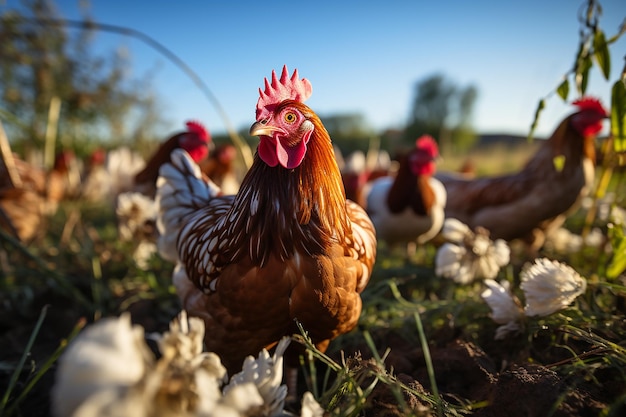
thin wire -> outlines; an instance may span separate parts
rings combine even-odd
[[[229,135],[234,143],[239,147],[245,164],[248,169],[251,166],[253,158],[250,148],[247,144],[237,133],[233,127],[226,113],[215,96],[203,80],[180,58],[170,50],[153,38],[140,31],[126,27],[89,21],[82,21],[67,19],[43,18],[35,18],[21,17],[18,21],[30,22],[47,25],[73,27],[91,30],[95,29],[110,32],[117,33],[136,38],[144,42],[162,54],[186,74],[209,100],[215,108],[224,122]]]

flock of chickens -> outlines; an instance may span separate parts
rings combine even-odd
[[[122,220],[124,208],[150,207],[150,214],[138,222],[136,212],[128,239],[133,239],[133,231],[151,222],[149,237],[162,256],[175,263],[173,279],[184,309],[206,322],[206,347],[219,355],[231,375],[238,371],[245,357],[275,345],[283,336],[296,333],[300,323],[319,349],[324,351],[332,339],[355,328],[361,311],[360,294],[367,285],[374,266],[378,242],[423,244],[438,235],[445,218],[457,218],[472,228],[482,226],[490,232],[492,238],[521,239],[534,249],[540,248],[548,232],[559,226],[581,197],[587,194],[593,181],[595,161],[594,140],[608,114],[599,101],[588,97],[576,101],[577,111],[565,119],[519,173],[498,177],[472,178],[456,173],[436,173],[437,144],[429,135],[418,138],[413,149],[399,158],[396,171],[342,173],[330,138],[319,117],[304,103],[313,92],[310,82],[284,67],[279,78],[275,72],[259,91],[255,122],[249,132],[260,140],[252,165],[241,181],[224,180],[235,155],[234,148],[212,149],[209,132],[198,123],[189,122],[186,130],[171,137],[146,164],[136,164],[136,176],[128,178],[126,189],[99,190],[114,196]],[[11,209],[11,194],[20,193],[57,201],[45,186],[24,176],[20,187],[3,178],[0,191],[0,227],[26,241],[33,236],[15,225],[20,222]],[[94,155],[88,179],[97,181],[98,174],[107,176],[103,155]],[[287,366],[296,366],[299,352],[297,345],[285,355]],[[54,173],[63,171],[62,157],[54,172],[48,174],[48,185],[52,185]],[[142,204],[121,204],[129,196],[143,200]],[[126,155],[124,165],[133,166],[132,157]]]

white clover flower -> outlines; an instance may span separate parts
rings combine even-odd
[[[436,255],[435,264],[436,274],[444,277],[453,279],[456,283],[466,284],[477,278],[491,279],[495,278],[501,267],[509,263],[510,257],[510,248],[504,240],[499,239],[494,242],[489,238],[488,230],[478,227],[474,233],[469,227],[456,219],[446,219],[442,231],[443,237],[449,241],[440,247]]]
[[[102,392],[106,392],[105,397],[109,398],[114,396],[117,401],[123,396],[126,390],[141,381],[154,359],[144,341],[144,330],[139,326],[131,326],[130,315],[126,313],[117,318],[105,318],[86,328],[69,346],[60,359],[56,376],[56,381],[51,393],[52,399],[53,414],[57,416],[71,416],[82,403]]]
[[[607,238],[600,228],[594,226],[584,238],[584,245],[595,248],[604,248],[605,250],[609,250],[610,243],[607,242]]]
[[[608,221],[611,214],[612,208],[615,207],[616,195],[612,192],[608,192],[601,198],[594,199],[593,197],[587,197],[590,201],[588,205],[589,209],[593,207],[594,203],[596,206],[596,215],[598,219],[604,222]]]
[[[283,355],[290,342],[290,338],[282,338],[272,356],[264,348],[256,359],[250,356],[245,361],[241,372],[232,377],[228,385],[224,385],[227,379],[226,370],[216,354],[202,351],[206,324],[199,318],[189,318],[184,310],[170,324],[169,332],[149,336],[157,342],[161,357],[157,360],[146,345],[142,327],[131,326],[130,317],[127,313],[117,318],[102,319],[89,327],[78,336],[61,358],[52,393],[53,413],[54,417],[117,417],[122,416],[145,417],[282,417],[290,415],[283,410],[288,387],[281,384],[283,373]],[[302,417],[321,417],[324,411],[310,394],[306,393],[303,399]]]
[[[204,323],[198,318],[188,319],[184,311],[170,324],[170,331],[156,337],[162,356],[158,362],[145,343],[143,327],[130,325],[130,315],[126,313],[117,318],[105,318],[88,327],[73,342],[60,359],[52,394],[53,414],[58,417],[119,416],[125,415],[155,417],[183,416],[195,411],[202,402],[217,402],[222,397],[220,387],[226,377],[226,371],[215,353],[202,353],[202,341],[204,334]]]
[[[471,235],[472,233],[471,229],[468,226],[457,219],[453,218],[449,218],[444,221],[441,233],[442,235],[447,241],[460,244],[464,241],[466,237]]]
[[[249,382],[235,386],[226,393],[204,399],[198,409],[197,415],[203,417],[239,417],[268,416],[260,412],[263,408],[264,401],[255,385]]]
[[[518,300],[512,293],[510,289],[510,283],[507,281],[502,281],[499,283],[491,279],[484,280],[484,282],[488,288],[484,290],[481,296],[490,307],[492,310],[492,319],[499,324],[504,324],[513,321],[518,321],[522,316],[522,309]]]
[[[615,205],[611,209],[609,217],[610,222],[611,222],[618,225],[625,226],[626,226],[626,210],[623,208],[619,206]]]
[[[139,241],[135,246],[132,257],[136,264],[138,268],[144,270],[148,269],[149,265],[149,261],[152,257],[158,250],[157,246],[155,242],[145,241]]]
[[[155,226],[158,212],[158,206],[154,200],[138,192],[127,192],[117,195],[116,213],[118,221],[118,231],[121,239],[125,241],[131,241],[136,239],[150,237],[156,230]],[[153,225],[147,228],[146,225]]]
[[[274,416],[282,411],[287,393],[287,385],[281,384],[283,375],[283,355],[290,342],[290,337],[283,337],[279,342],[276,348],[273,356],[269,356],[268,350],[264,349],[260,352],[258,358],[249,356],[244,360],[242,371],[232,377],[228,385],[224,387],[224,395],[228,394],[229,391],[242,384],[251,383],[256,386],[264,402],[264,410],[263,415]]]
[[[573,233],[566,228],[560,227],[547,235],[546,238],[545,246],[558,253],[567,254],[575,253],[581,250],[584,242],[582,236]]]
[[[485,279],[484,283],[488,286],[481,294],[482,297],[492,310],[491,317],[495,322],[502,325],[497,328],[495,339],[498,340],[505,338],[508,334],[519,332],[521,329],[520,321],[523,315],[521,306],[519,300],[512,293],[510,289],[510,284],[507,280],[499,283],[491,279]]]
[[[586,280],[568,265],[545,258],[539,258],[532,264],[526,264],[520,273],[521,283],[520,287],[524,291],[526,303],[524,310],[527,316],[546,316],[566,307],[579,295],[586,291]]]
[[[301,413],[301,417],[323,417],[324,413],[324,409],[318,403],[310,392],[305,392],[302,402]]]
[[[470,283],[473,279],[473,274],[471,270],[471,266],[467,263],[461,261],[466,258],[467,250],[463,247],[458,246],[452,243],[445,243],[438,249],[435,260],[435,271],[437,275],[448,278],[452,278],[459,283]]]

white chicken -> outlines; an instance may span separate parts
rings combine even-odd
[[[390,244],[399,243],[412,243],[423,244],[435,237],[442,227],[444,219],[444,212],[447,196],[444,186],[437,180],[432,177],[436,169],[435,160],[438,156],[438,146],[432,137],[425,135],[416,140],[415,148],[406,155],[400,158],[398,171],[396,177],[386,176],[374,180],[364,192],[367,211],[375,227],[378,239],[385,241]]]

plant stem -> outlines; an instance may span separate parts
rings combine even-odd
[[[12,391],[15,386],[23,368],[27,358],[30,353],[36,337],[47,314],[48,304],[42,308],[42,309],[37,322],[32,332],[18,364],[12,375],[8,386],[0,404],[0,417],[2,417]]]

